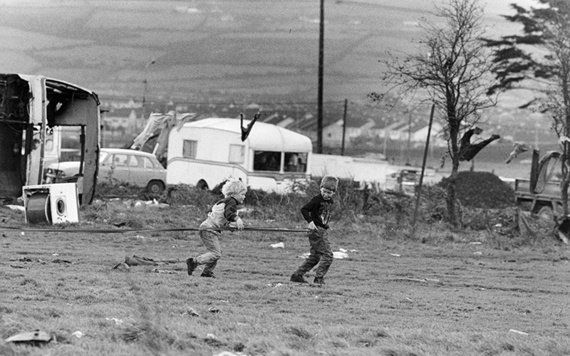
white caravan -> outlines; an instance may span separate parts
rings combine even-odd
[[[169,135],[168,145],[167,184],[189,184],[205,189],[213,188],[230,177],[240,178],[248,187],[282,194],[290,191],[298,184],[307,184],[310,178],[309,167],[312,144],[308,137],[275,125],[256,121],[245,142],[241,141],[240,120],[227,118],[209,118],[197,121],[184,123],[181,127],[172,129]],[[249,121],[244,121],[244,126],[249,125]]]

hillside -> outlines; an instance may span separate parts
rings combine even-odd
[[[212,102],[235,103],[270,103],[268,111],[279,106],[281,111],[316,113],[319,3],[304,0],[278,1],[235,0],[201,1],[142,1],[0,0],[0,64],[3,72],[41,74],[65,80],[95,90],[105,102],[117,97],[141,102],[143,96],[163,109],[168,102],[194,104],[203,108]],[[345,98],[350,100],[349,114],[355,119],[374,119],[379,126],[407,118],[409,109],[413,111],[414,125],[421,126],[427,119],[429,108],[392,107],[384,102],[384,108],[372,110],[366,107],[366,94],[380,90],[380,79],[383,69],[381,62],[388,50],[396,54],[413,51],[421,33],[417,25],[418,19],[429,14],[433,2],[420,0],[355,0],[343,1],[325,2],[325,44],[324,93],[326,122],[342,119],[342,103]],[[504,97],[505,106],[485,114],[482,125],[487,132],[496,132],[513,140],[542,142],[550,138],[548,121],[539,122],[528,112],[513,110],[513,95]],[[497,1],[487,5],[485,20],[491,36],[515,30],[512,26],[501,19],[500,14],[508,12],[508,1]],[[516,2],[525,6],[530,0]]]
[[[148,80],[147,96],[161,98],[208,99],[212,97],[273,96],[312,100],[316,97],[318,54],[319,2],[302,0],[280,1],[231,0],[208,1],[139,1],[3,0],[1,6],[0,64],[5,72],[42,74],[66,80],[90,88],[103,95],[123,95],[139,97],[144,93],[143,80]],[[372,90],[378,90],[378,82],[383,69],[379,61],[386,57],[386,51],[397,53],[413,50],[412,40],[417,40],[421,34],[416,21],[427,14],[433,3],[426,1],[353,0],[327,2],[325,10],[325,100],[362,99]],[[510,26],[497,15],[508,8],[504,4],[490,7],[485,19],[494,33],[502,33]]]

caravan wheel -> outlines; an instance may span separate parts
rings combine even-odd
[[[201,181],[200,179],[196,185],[197,188],[201,190],[207,190],[209,189],[208,185],[206,181],[201,179]]]

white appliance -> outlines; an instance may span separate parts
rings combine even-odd
[[[48,224],[79,223],[79,209],[76,183],[58,183],[56,184],[32,185],[22,187],[24,203],[26,224]]]

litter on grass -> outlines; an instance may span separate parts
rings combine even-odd
[[[38,344],[48,343],[52,341],[56,342],[55,336],[53,336],[44,331],[38,329],[31,332],[22,332],[12,336],[8,337],[5,341],[15,343],[26,343],[34,345],[40,345]]]
[[[152,269],[152,272],[156,273],[169,274],[179,274],[179,272],[171,270],[164,270],[156,268]]]
[[[112,321],[116,324],[114,325],[121,325],[125,322],[123,320],[116,318],[112,317],[114,318],[104,318],[108,321]]]
[[[185,315],[199,317],[200,315],[199,313],[192,308],[188,308],[187,311],[186,311],[181,315]]]
[[[333,251],[333,258],[338,259],[344,259],[349,258],[349,256],[346,252],[338,251]],[[305,259],[309,257],[310,253],[307,252],[297,257]]]
[[[349,258],[349,256],[346,252],[338,251],[334,251],[333,254],[333,258],[340,259]]]

